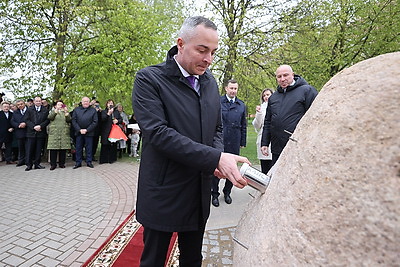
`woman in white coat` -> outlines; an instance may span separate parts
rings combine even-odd
[[[266,112],[267,107],[268,103],[268,98],[273,94],[273,90],[268,88],[262,91],[261,98],[261,105],[256,106],[256,114],[255,118],[252,123],[257,133],[257,139],[256,143],[257,147],[257,157],[260,161],[261,167],[261,171],[266,174],[270,169],[272,166],[272,154],[270,150],[268,156],[263,155],[261,151],[261,140]],[[269,151],[270,149],[271,145],[270,147],[269,145]]]

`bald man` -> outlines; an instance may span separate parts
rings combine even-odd
[[[90,106],[90,99],[87,97],[83,97],[81,101],[81,105],[75,108],[73,112],[72,119],[72,125],[76,139],[76,161],[75,165],[72,169],[76,169],[82,166],[83,154],[83,149],[85,146],[86,156],[86,163],[88,167],[93,168],[92,160],[93,144],[93,140],[95,132],[98,122],[98,117],[96,109]]]
[[[299,121],[310,107],[318,93],[316,89],[310,85],[299,75],[295,75],[290,65],[280,65],[276,71],[276,78],[278,85],[277,89],[269,99],[264,125],[261,143],[261,150],[264,155],[268,156],[268,147],[271,142],[272,161],[273,165],[279,157],[289,139],[291,133],[293,133]]]

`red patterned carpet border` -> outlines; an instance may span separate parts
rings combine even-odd
[[[139,266],[141,256],[143,248],[143,228],[136,218],[134,210],[115,231],[110,236],[100,247],[82,266],[85,267],[107,267],[105,266],[120,267],[130,266],[134,267]],[[175,232],[173,235],[168,253],[168,257],[166,261],[166,267],[172,267],[179,266],[179,252],[177,239],[177,235]]]

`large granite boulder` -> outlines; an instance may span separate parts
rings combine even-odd
[[[234,266],[400,266],[400,52],[383,55],[361,62],[337,74],[323,88],[310,109],[300,122],[293,136],[296,141],[289,141],[275,167],[270,185],[264,195],[256,193],[256,198],[250,203],[237,228],[236,237],[242,244],[234,243]]]

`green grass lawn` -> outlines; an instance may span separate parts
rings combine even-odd
[[[239,155],[247,157],[254,166],[255,163],[255,165],[259,164],[259,160],[257,158],[256,144],[257,134],[255,131],[253,126],[250,121],[248,124],[247,133],[247,142],[246,147],[242,148]],[[137,160],[138,158],[129,157],[128,154],[123,154],[123,156],[120,160],[119,158],[118,161],[125,162],[138,162]],[[141,154],[141,151],[139,151],[139,154]]]
[[[247,138],[246,147],[242,148],[240,154],[242,156],[244,156],[248,158],[253,165],[257,165],[260,164],[258,159],[257,158],[257,149],[256,144],[257,134],[254,129],[253,124],[252,126],[251,121],[249,121],[247,129]]]

